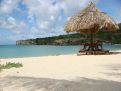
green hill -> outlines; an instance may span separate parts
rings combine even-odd
[[[90,35],[84,34],[74,33],[76,34],[71,34],[56,36],[52,37],[40,38],[33,39],[23,40],[19,40],[15,43],[18,45],[80,45],[86,41],[89,41]],[[98,33],[94,35],[94,39],[100,40],[106,43],[119,44],[121,44],[121,22],[119,25],[120,29],[118,31],[112,32],[99,31]]]

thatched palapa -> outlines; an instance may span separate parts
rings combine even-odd
[[[100,10],[96,8],[95,4],[91,3],[86,7],[86,8],[81,11],[70,18],[65,24],[65,29],[63,29],[67,32],[76,32],[88,34],[92,35],[90,37],[90,43],[86,43],[84,44],[84,48],[79,51],[80,52],[88,54],[105,54],[109,53],[109,50],[104,50],[102,47],[102,43],[96,42],[93,41],[93,34],[97,33],[99,30],[110,31],[114,31],[119,29],[119,27],[113,19],[105,13],[100,11]]]
[[[95,4],[91,3],[86,7],[86,8],[81,11],[70,18],[65,24],[65,29],[63,29],[67,32],[77,32],[89,34],[92,33],[94,34],[95,33],[99,30],[102,29],[106,31],[113,31],[119,29],[118,25],[117,25],[113,19],[105,13],[100,11],[100,10],[96,8]]]

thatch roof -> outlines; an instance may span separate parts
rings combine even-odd
[[[65,24],[65,29],[63,29],[67,32],[73,32],[88,33],[92,33],[90,32],[95,33],[99,30],[102,29],[106,31],[111,31],[119,29],[118,25],[117,25],[113,19],[107,15],[105,14],[107,13],[102,12],[98,9],[96,8],[95,4],[91,3],[86,7],[86,8],[81,11],[70,18]]]

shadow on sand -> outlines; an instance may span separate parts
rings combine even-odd
[[[7,77],[0,79],[0,91],[5,91],[4,90],[4,88],[9,87],[16,88],[13,90],[18,91],[22,91],[18,89],[22,88],[27,89],[24,91],[121,91],[121,82],[112,81],[100,79],[101,80],[97,80],[85,78],[78,78],[74,81],[62,80],[51,79],[45,78],[39,78],[23,77]],[[2,89],[3,87],[3,90]]]
[[[110,52],[110,54],[121,54],[121,52]]]
[[[103,73],[104,74],[110,76],[121,77],[121,64],[111,64],[113,65],[109,64],[111,65],[102,65],[107,69],[111,71]]]

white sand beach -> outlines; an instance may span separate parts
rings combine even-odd
[[[0,72],[0,91],[121,91],[121,54],[105,55],[84,55],[78,56],[75,54],[73,55],[68,55],[48,56],[40,57],[20,58],[2,59],[1,58],[0,63],[3,64],[7,62],[18,62],[23,64],[23,68],[13,68]]]

